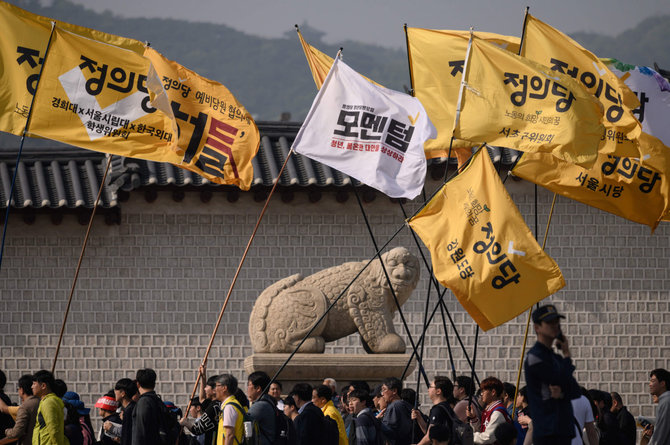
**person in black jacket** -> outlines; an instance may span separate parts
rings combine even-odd
[[[299,445],[310,445],[324,442],[323,433],[324,435],[324,416],[320,408],[319,408],[311,402],[313,388],[308,383],[298,383],[293,387],[292,394],[298,408],[298,415],[294,421],[296,431]]]
[[[97,400],[95,407],[99,409],[99,414],[102,419],[103,424],[98,434],[98,444],[103,445],[115,445],[120,439],[120,432],[117,427],[122,426],[122,421],[120,417],[116,412],[119,405],[116,400],[114,392],[111,391]],[[117,428],[105,428],[104,425],[108,422]]]
[[[121,413],[122,425],[120,435],[120,445],[132,445],[132,428],[133,414],[136,404],[133,400],[133,396],[137,395],[137,383],[128,378],[123,378],[115,383],[114,393],[116,400],[121,405]],[[103,422],[103,428],[107,431],[111,431],[114,427],[113,422]]]
[[[157,445],[160,443],[159,438],[159,432],[162,412],[159,403],[162,403],[154,390],[156,379],[156,374],[153,369],[147,368],[137,371],[136,377],[138,390],[140,395],[132,415],[132,445]]]
[[[381,423],[372,412],[373,404],[372,398],[366,390],[362,389],[354,389],[348,395],[349,408],[352,414],[352,427],[349,436],[349,445],[374,445],[384,442],[381,429]]]
[[[262,445],[271,445],[275,442],[276,416],[276,403],[274,399],[267,394],[263,394],[263,390],[270,385],[271,378],[263,371],[256,371],[249,375],[247,383],[247,395],[252,404],[249,410],[249,415],[258,423],[260,436],[258,441]]]
[[[14,426],[14,421],[11,415],[4,413],[0,412],[0,439],[5,437],[5,430]],[[4,391],[7,380],[6,374],[0,369],[0,399],[8,406],[12,406],[13,404],[10,399]]]
[[[402,381],[394,377],[389,377],[383,380],[381,389],[383,398],[387,404],[386,410],[381,421],[385,427],[385,431],[390,434],[390,442],[395,445],[408,445],[412,443],[412,421],[411,417],[412,405],[401,399],[400,394],[402,390]]]
[[[637,436],[636,427],[636,422],[634,416],[628,411],[621,398],[620,394],[616,392],[611,392],[612,403],[611,412],[615,414],[619,428],[622,434],[623,440],[625,445],[635,445]]]
[[[538,445],[570,445],[573,437],[575,437],[574,418],[571,400],[580,397],[579,387],[573,376],[574,366],[570,357],[569,343],[561,331],[560,318],[566,318],[559,314],[553,305],[546,305],[535,309],[532,314],[534,329],[537,335],[537,341],[527,354],[524,363],[528,400],[533,424],[533,444]],[[562,356],[552,350],[555,341],[557,348],[561,350]]]

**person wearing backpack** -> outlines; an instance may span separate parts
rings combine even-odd
[[[160,400],[154,390],[157,376],[153,369],[147,368],[136,371],[136,378],[138,390],[140,395],[132,414],[132,445],[160,445],[160,429],[162,422],[162,413],[160,407],[156,402],[156,399]]]
[[[348,394],[349,409],[353,416],[351,433],[349,437],[349,445],[382,445],[385,443],[383,435],[381,431],[381,423],[375,416],[372,410],[373,404],[372,398],[366,390],[362,389],[354,389]]]
[[[271,445],[275,443],[276,437],[276,403],[274,399],[267,394],[263,393],[264,389],[270,384],[271,379],[265,372],[261,371],[252,372],[248,377],[246,394],[251,404],[249,414],[258,425],[259,433],[259,445]]]
[[[338,409],[336,408],[332,399],[333,397],[332,389],[326,385],[319,385],[313,389],[312,398],[312,402],[321,409],[325,417],[329,418],[336,422],[338,439],[337,442],[338,445],[348,445],[347,435],[343,419]]]
[[[434,425],[440,425],[445,426],[451,437],[452,429],[453,419],[457,419],[456,415],[447,400],[447,396],[453,394],[453,384],[449,378],[442,376],[436,376],[428,389],[428,395],[433,404],[429,414],[429,419],[427,428],[421,428],[426,433],[417,445],[426,445],[431,444],[429,432]]]
[[[494,431],[498,425],[506,422],[512,424],[512,421],[503,402],[503,393],[504,389],[503,384],[500,380],[494,377],[488,377],[482,381],[480,385],[482,404],[485,408],[479,420],[475,415],[473,410],[470,406],[466,411],[469,421],[474,431],[474,444],[480,445],[487,444],[493,444],[500,445],[496,439]]]
[[[221,414],[219,418],[216,440],[217,445],[238,445],[244,443],[245,437],[244,422],[245,410],[234,395],[238,387],[238,383],[236,378],[229,374],[221,374],[216,379],[215,389],[216,395],[216,399],[221,402]]]
[[[394,377],[388,377],[382,381],[382,396],[387,405],[382,421],[382,424],[386,426],[389,433],[388,438],[392,445],[409,445],[412,441],[412,421],[411,417],[412,405],[401,399],[400,394],[402,390],[402,381]]]

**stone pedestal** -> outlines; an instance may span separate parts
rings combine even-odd
[[[321,384],[324,378],[334,378],[338,383],[338,389],[350,381],[355,380],[362,380],[367,382],[373,387],[387,377],[401,377],[410,358],[409,354],[303,354],[295,355],[277,378],[283,385],[283,393],[287,394],[295,383],[302,382],[313,384]],[[255,371],[263,371],[272,377],[291,354],[271,353],[252,354],[244,360],[244,365],[247,375]],[[405,376],[410,375],[417,364],[413,359]]]

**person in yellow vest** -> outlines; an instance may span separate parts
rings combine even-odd
[[[330,387],[324,385],[320,385],[313,389],[312,403],[321,409],[324,415],[334,419],[337,423],[339,435],[338,445],[348,445],[348,439],[345,428],[343,419],[339,411],[335,406],[332,400],[333,393]]]
[[[216,378],[215,389],[216,399],[221,402],[221,413],[219,418],[216,443],[220,445],[237,445],[243,442],[244,438],[244,416],[245,410],[234,395],[237,390],[238,384],[237,379],[233,376],[229,374],[221,374]]]
[[[54,377],[52,373],[45,370],[37,371],[33,376],[32,391],[34,395],[40,398],[40,402],[37,412],[37,417],[32,439],[33,445],[70,445],[64,434],[64,404],[62,400],[53,393],[54,381]]]

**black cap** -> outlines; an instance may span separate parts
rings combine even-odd
[[[556,319],[557,318],[561,318],[565,319],[566,317],[558,313],[554,305],[547,305],[537,308],[532,314],[532,318],[533,322],[538,324],[543,321],[548,322]]]

